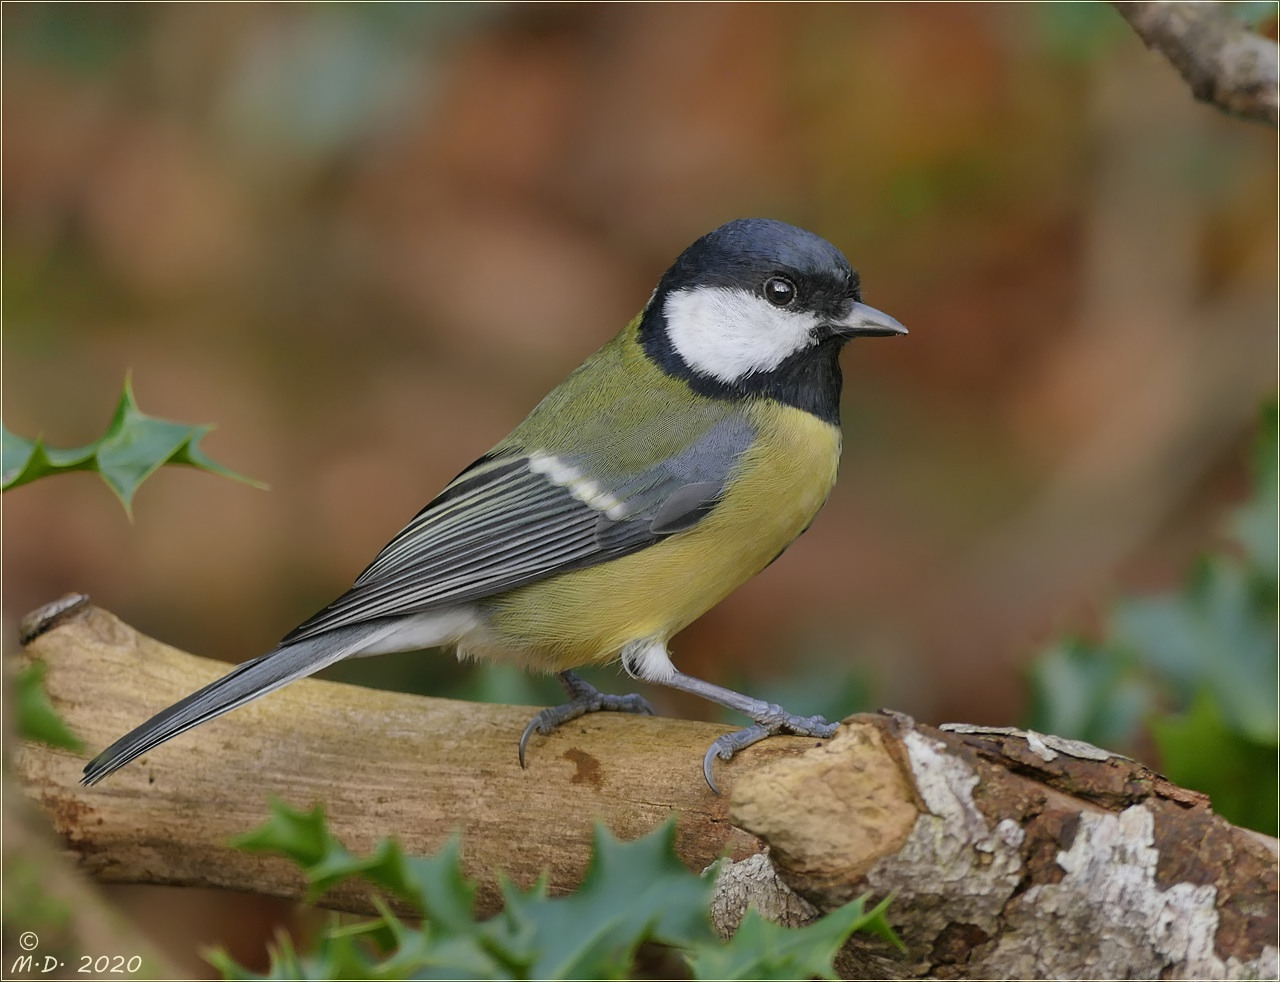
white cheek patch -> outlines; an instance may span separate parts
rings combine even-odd
[[[664,307],[668,336],[674,349],[691,369],[727,383],[735,382],[752,373],[771,371],[792,355],[817,343],[814,331],[819,322],[816,314],[788,311],[742,289],[720,287],[699,287],[672,292],[666,299]]]

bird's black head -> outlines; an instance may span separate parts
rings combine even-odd
[[[822,238],[797,227],[769,219],[737,219],[707,234],[686,249],[661,279],[641,322],[640,339],[649,355],[669,373],[685,379],[699,393],[720,398],[771,397],[837,422],[841,379],[837,355],[845,342],[856,336],[883,336],[907,332],[895,319],[861,303],[859,277],[839,250]]]

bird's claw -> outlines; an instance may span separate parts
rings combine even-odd
[[[526,725],[519,742],[518,757],[521,768],[526,768],[526,748],[534,732],[545,737],[561,725],[592,712],[609,711],[648,715],[655,715],[653,708],[643,696],[636,694],[617,695],[602,693],[579,677],[565,672],[560,679],[571,696],[570,702],[540,710]]]
[[[740,751],[771,736],[785,733],[827,739],[834,735],[838,727],[838,723],[830,723],[820,716],[800,717],[789,714],[776,705],[770,705],[753,726],[723,735],[712,742],[704,757],[703,765],[704,777],[709,787],[716,795],[721,793],[713,777],[713,761],[717,758],[728,762]]]

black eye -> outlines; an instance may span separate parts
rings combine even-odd
[[[796,297],[796,288],[790,280],[780,276],[774,276],[765,281],[763,289],[765,298],[771,303],[780,307],[784,307],[790,304]]]

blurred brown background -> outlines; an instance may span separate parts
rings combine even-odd
[[[72,447],[100,436],[128,370],[145,412],[219,427],[204,446],[221,463],[271,483],[269,494],[188,470],[165,470],[139,491],[132,525],[96,476],[72,474],[4,496],[5,621],[68,590],[81,590],[140,629],[186,650],[235,661],[257,654],[347,586],[380,546],[459,469],[501,438],[554,383],[637,312],[663,268],[695,237],[730,218],[765,214],[809,227],[841,247],[863,275],[865,299],[909,325],[909,339],[854,344],[846,357],[845,457],[840,484],[816,526],[780,561],[675,641],[682,669],[761,694],[785,693],[793,712],[843,712],[885,704],[928,720],[1017,723],[1025,705],[1020,666],[1052,635],[1085,629],[1114,594],[1171,585],[1218,533],[1224,508],[1243,494],[1244,455],[1258,403],[1276,380],[1276,133],[1194,102],[1179,77],[1104,5],[8,5],[4,5],[4,421],[13,431]],[[465,676],[448,658],[415,656],[368,661],[343,675],[406,688],[536,700],[545,696],[511,675]],[[709,707],[657,694],[660,709],[695,716]]]

